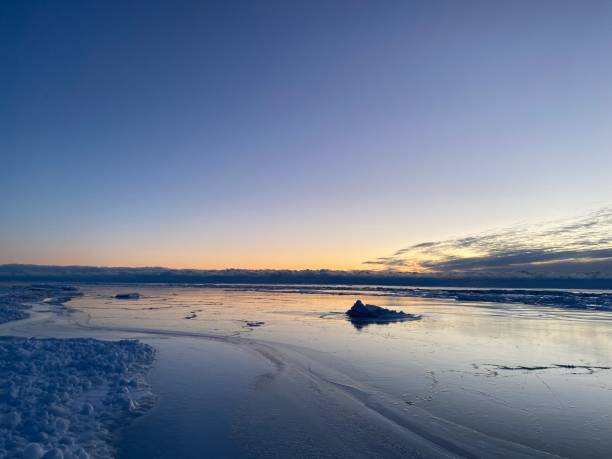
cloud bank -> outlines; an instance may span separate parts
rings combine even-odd
[[[410,271],[435,275],[506,276],[524,275],[610,277],[612,273],[612,208],[606,207],[582,216],[532,225],[521,225],[448,240],[419,243],[399,250],[392,255],[365,261],[366,265],[380,269]]]

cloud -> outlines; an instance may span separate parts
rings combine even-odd
[[[447,274],[486,275],[508,275],[514,273],[552,276],[612,274],[612,208],[607,207],[578,217],[529,225],[522,225],[446,240],[420,243],[397,250],[393,255],[381,257],[364,262],[365,264],[389,270],[404,270],[408,268],[415,271],[441,275]]]
[[[385,266],[388,268],[406,267],[408,264],[407,260],[403,260],[395,257],[380,257],[373,260],[365,261],[364,264],[380,265]]]

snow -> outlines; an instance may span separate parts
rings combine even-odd
[[[95,458],[104,459],[114,457],[111,432],[130,417],[141,413],[153,403],[153,396],[145,379],[145,374],[153,362],[155,353],[152,347],[134,340],[104,341],[88,338],[57,339],[53,338],[42,339],[6,336],[0,338],[0,458],[49,459],[82,459]],[[53,306],[52,310],[63,312],[63,304],[81,293],[75,287],[39,284],[30,286],[0,287],[0,323],[28,318],[32,304],[38,302]]]
[[[154,360],[154,348],[133,340],[110,342],[86,338],[64,339],[40,339],[13,337],[0,337],[0,457],[15,458],[111,458],[114,453],[110,441],[111,431],[128,416],[138,414],[151,404],[153,397],[143,376]]]

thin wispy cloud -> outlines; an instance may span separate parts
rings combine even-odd
[[[602,272],[612,272],[612,208],[607,207],[578,217],[529,225],[522,225],[441,241],[428,241],[397,250],[394,254],[366,261],[364,264],[390,270],[407,270],[443,274],[457,273],[504,274],[513,273],[559,275],[586,274],[596,275]]]

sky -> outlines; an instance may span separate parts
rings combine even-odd
[[[368,260],[365,264],[381,267],[385,270],[400,270],[424,274],[449,275],[458,273],[462,275],[482,275],[504,277],[530,276],[561,277],[612,277],[612,208],[602,208],[584,215],[553,221],[519,225],[482,232],[448,240],[423,242],[397,250],[391,255]]]
[[[0,263],[23,263],[196,268],[431,269],[458,256],[455,242],[469,235],[493,233],[510,241],[508,228],[539,228],[540,223],[586,217],[612,204],[612,2],[606,1],[308,1],[23,1],[0,3],[0,223]],[[447,248],[444,256],[412,250],[410,257],[400,250],[433,240]],[[489,256],[493,251],[474,246],[461,257]],[[558,243],[540,242],[541,251],[571,243],[555,232]],[[519,240],[501,252],[526,249]]]

